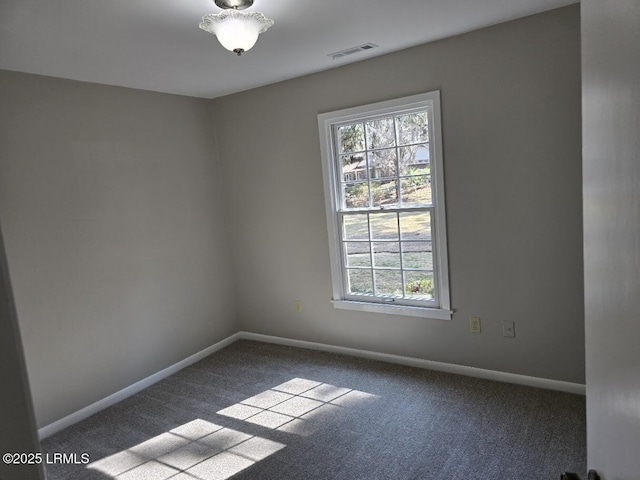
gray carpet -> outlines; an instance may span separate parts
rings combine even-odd
[[[518,480],[557,480],[565,469],[586,476],[585,398],[581,396],[507,384],[326,353],[241,340],[145,390],[43,441],[43,452],[88,453],[91,462],[86,465],[54,464],[47,465],[48,480],[158,480],[269,479],[334,480],[410,479],[475,480],[511,479]]]

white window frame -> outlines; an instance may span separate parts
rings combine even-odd
[[[450,300],[446,226],[440,100],[440,91],[433,91],[426,93],[320,114],[318,120],[324,183],[333,295],[332,302],[335,308],[447,320],[452,319]],[[424,302],[425,306],[418,306],[414,302],[410,305],[399,303],[386,303],[378,297],[357,299],[347,294],[344,275],[345,269],[342,251],[340,174],[336,149],[335,130],[337,125],[362,120],[371,117],[389,115],[397,115],[418,109],[430,111],[429,122],[429,142],[433,208],[432,213],[432,237],[434,278],[436,282],[433,302]]]

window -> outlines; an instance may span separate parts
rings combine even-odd
[[[334,307],[445,319],[451,319],[449,294],[439,91],[318,115],[322,155],[331,261]]]

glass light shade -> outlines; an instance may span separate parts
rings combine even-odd
[[[213,14],[205,15],[199,26],[202,29],[216,36],[221,44],[227,49],[235,52],[239,54],[252,48],[257,41],[259,34],[265,32],[274,22],[258,12],[244,12],[237,10],[226,10],[218,14]]]

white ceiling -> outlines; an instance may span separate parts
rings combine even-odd
[[[222,11],[209,0],[0,0],[0,68],[65,78],[199,97],[212,98],[338,66],[577,2],[572,0],[257,0],[249,11],[256,10],[275,20],[275,25],[260,37],[255,47],[240,58],[224,49],[214,37],[197,27],[203,15]],[[370,42],[377,44],[379,48],[334,60],[327,54]]]

